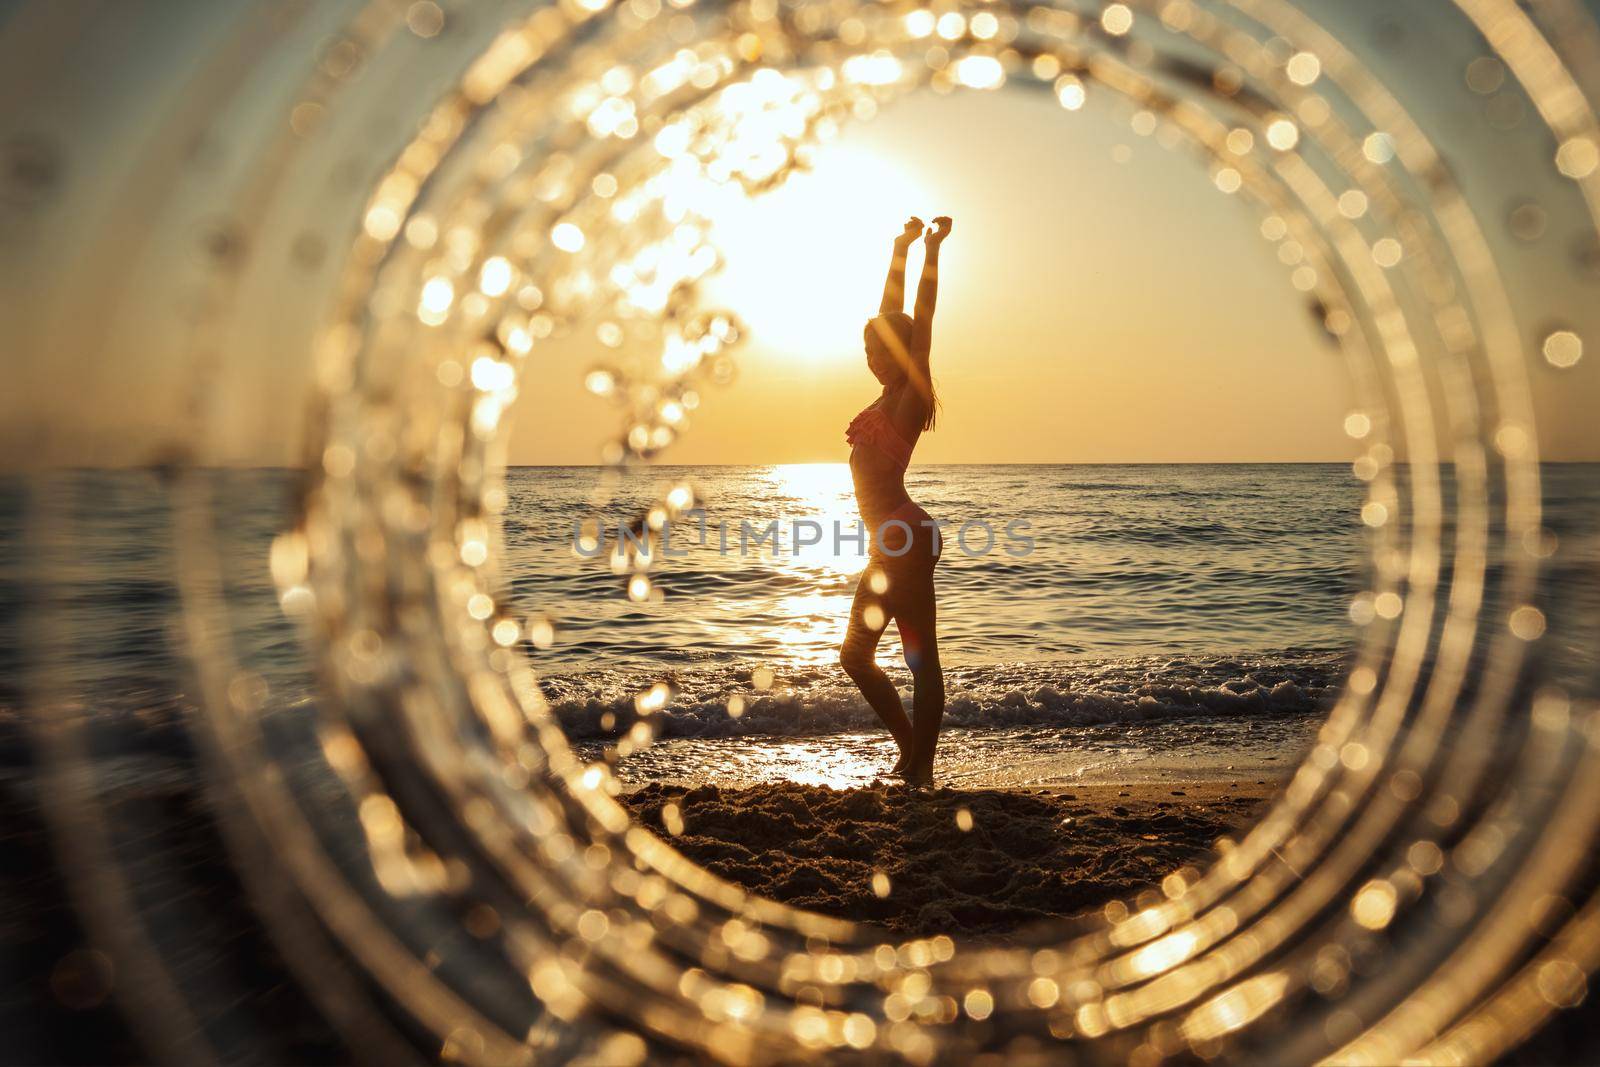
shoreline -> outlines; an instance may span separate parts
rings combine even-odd
[[[1234,782],[1262,789],[1286,779],[1303,758],[1323,720],[1312,715],[1240,722],[1214,718],[1062,729],[1047,727],[947,728],[942,734],[935,783],[943,789],[1054,790],[1090,789],[1115,784]],[[882,730],[780,738],[766,735],[662,739],[612,764],[625,792],[655,784],[691,788],[707,785],[743,789],[786,784],[847,789],[894,784],[886,775],[899,752]],[[577,748],[586,759],[608,760],[606,746],[586,741]]]

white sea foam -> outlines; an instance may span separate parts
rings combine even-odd
[[[1343,652],[1292,650],[1270,655],[1159,657],[987,665],[947,670],[946,726],[996,728],[1032,725],[1065,727],[1203,717],[1236,719],[1315,715],[1324,712],[1337,694],[1347,659]],[[674,694],[655,724],[661,737],[800,736],[855,731],[879,726],[873,712],[837,667],[803,667],[777,677],[766,692],[752,689],[752,666],[697,666],[661,675]],[[558,719],[573,739],[598,738],[625,727],[635,719],[635,698],[653,679],[613,670],[550,676],[542,684]],[[891,673],[909,710],[912,698],[908,673]],[[730,705],[743,704],[739,715],[730,715]]]

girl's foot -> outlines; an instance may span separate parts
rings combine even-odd
[[[909,764],[910,757],[907,752],[902,751],[894,764],[888,773],[894,776],[903,776]]]
[[[913,768],[908,767],[900,771],[899,775],[908,786],[915,788],[925,788],[933,786],[933,769],[931,763]]]

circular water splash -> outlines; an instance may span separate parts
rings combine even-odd
[[[217,178],[219,212],[195,233],[203,257],[188,344],[202,370],[229,334],[250,256],[296,182],[300,155],[381,110],[361,86],[399,72],[416,47],[457,49],[457,75],[420,110],[389,166],[365,178],[351,241],[307,228],[292,239],[296,263],[328,264],[297,526],[274,541],[270,567],[284,611],[303,623],[316,658],[315,734],[281,728],[267,715],[272,693],[236,629],[210,480],[181,477],[184,594],[214,774],[237,792],[227,824],[242,870],[292,968],[353,1047],[500,1063],[542,1058],[637,1062],[671,1049],[737,1064],[842,1054],[962,1063],[982,1051],[1053,1061],[1069,1046],[1087,1058],[1147,1064],[1194,1055],[1358,1062],[1493,1059],[1581,996],[1600,955],[1595,883],[1583,862],[1600,827],[1600,754],[1589,740],[1596,707],[1561,660],[1532,661],[1571,618],[1539,574],[1546,557],[1530,367],[1568,368],[1585,358],[1583,338],[1565,325],[1531,332],[1516,321],[1480,221],[1422,127],[1342,42],[1294,5],[1264,0],[1093,5],[575,2],[534,8],[489,34],[450,5],[382,3],[363,8],[324,48],[242,177]],[[917,89],[1050,92],[1067,114],[1090,105],[1120,110],[1133,132],[1203,159],[1219,194],[1249,198],[1288,273],[1285,297],[1303,301],[1347,360],[1360,402],[1344,426],[1360,442],[1371,584],[1349,607],[1364,636],[1346,687],[1306,762],[1263,820],[1205,871],[1176,872],[1149,898],[1109,905],[1099,920],[1031,931],[1009,949],[967,947],[947,936],[885,944],[867,929],[756,898],[707,874],[627,818],[608,767],[576,759],[519,649],[535,628],[514,613],[497,554],[506,426],[518,395],[539,389],[540,347],[555,334],[591,331],[600,352],[585,382],[618,405],[606,463],[641,463],[671,443],[734,370],[739,309],[707,306],[697,284],[720,265],[713,224],[719,199],[773,189],[831,135]],[[1592,108],[1596,28],[1576,5],[1459,0],[1458,8],[1496,53],[1465,70],[1462,90],[1492,99],[1515,82],[1553,137],[1546,160],[1600,216],[1600,146]],[[182,996],[112,878],[88,916],[135,980],[118,985],[157,1050],[203,1057]],[[49,737],[59,821],[83,872],[114,871],[92,807],[63,786],[80,753],[66,721]],[[638,519],[639,543],[612,560],[624,595],[650,597],[653,532],[700,503],[681,485]],[[62,167],[47,143],[17,141],[6,173],[19,203],[47,196]],[[619,724],[619,754],[646,743],[668,691],[641,677],[636,722]],[[1527,199],[1509,213],[1512,233],[1536,240],[1544,210]]]

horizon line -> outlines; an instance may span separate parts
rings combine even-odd
[[[912,470],[957,467],[1143,467],[1166,466],[1350,466],[1352,459],[1318,459],[1314,460],[1122,460],[974,461],[919,464]],[[170,466],[157,463],[119,465],[49,464],[0,468],[0,478],[20,478],[53,472],[137,472],[199,470],[269,470],[304,471],[310,468],[305,464],[254,463],[181,464]],[[846,460],[803,460],[798,461],[730,462],[649,462],[630,465],[635,469],[679,467],[710,468],[848,465]],[[614,465],[597,462],[548,462],[544,463],[507,463],[504,470],[557,469],[608,469]],[[1600,458],[1579,459],[1540,459],[1540,466],[1600,466]],[[1392,465],[1410,467],[1411,460],[1396,458]],[[1437,466],[1454,467],[1454,459],[1441,459]]]

